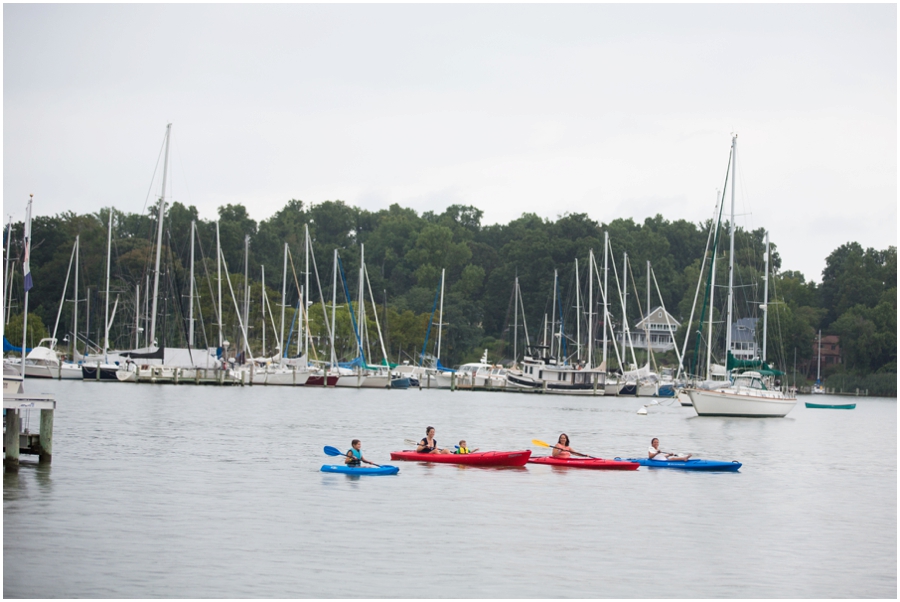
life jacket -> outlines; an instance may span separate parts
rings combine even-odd
[[[347,465],[352,466],[361,466],[361,452],[353,448],[351,448],[347,453],[348,456],[352,455],[355,458]]]
[[[467,448],[462,447],[458,447],[456,453],[459,454],[466,454],[470,453],[469,449]]]

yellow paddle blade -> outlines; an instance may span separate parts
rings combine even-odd
[[[543,447],[547,447],[547,448],[551,447],[549,444],[543,441],[535,439],[532,439],[532,444]]]

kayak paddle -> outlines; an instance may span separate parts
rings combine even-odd
[[[584,454],[570,450],[564,450],[560,448],[555,445],[550,445],[544,441],[533,439],[532,444],[543,447],[558,449],[561,451],[567,451],[572,454],[592,459],[602,459],[596,457]]]
[[[413,446],[418,447],[419,443],[420,442],[409,439],[404,439],[404,443],[408,445],[412,445]],[[443,451],[442,449],[439,451]]]
[[[331,456],[347,456],[336,448],[331,446],[324,446],[324,454]],[[381,467],[381,466],[372,462],[365,460],[360,460],[377,467]]]

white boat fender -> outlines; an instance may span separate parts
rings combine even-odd
[[[638,410],[637,413],[639,415],[647,415],[648,413],[647,408],[648,407],[644,406]]]

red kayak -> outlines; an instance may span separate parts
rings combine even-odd
[[[641,464],[627,461],[586,458],[556,458],[551,456],[549,457],[542,457],[532,458],[527,461],[530,463],[578,468],[593,469],[620,470],[636,470]]]
[[[524,466],[528,461],[532,450],[478,452],[466,454],[439,454],[435,453],[429,454],[406,450],[397,452],[390,452],[391,460],[414,461],[490,467],[505,466]]]

